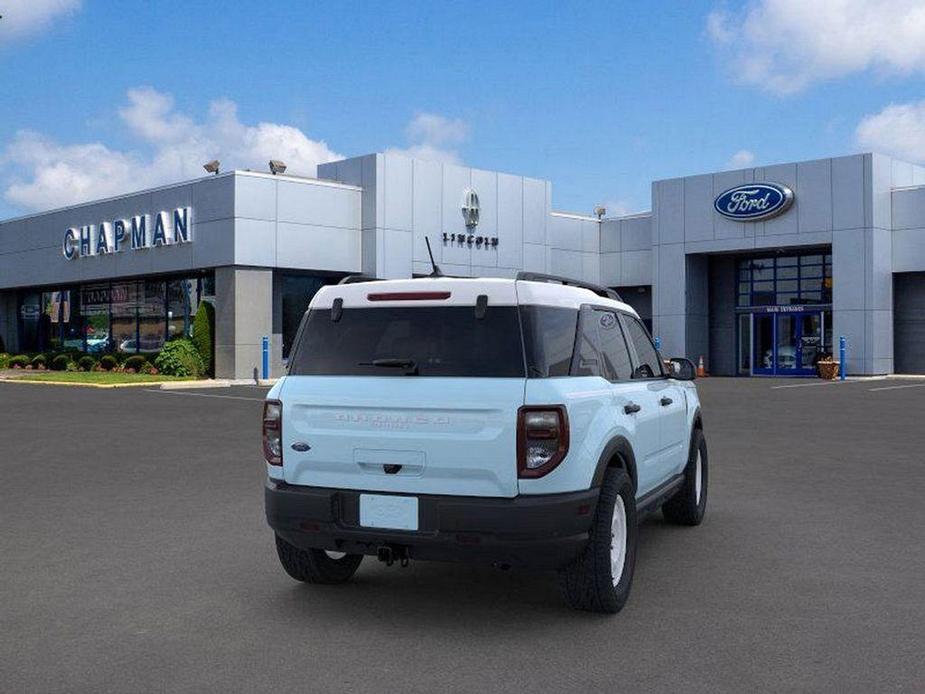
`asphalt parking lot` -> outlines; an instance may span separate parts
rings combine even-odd
[[[711,692],[923,691],[925,662],[925,381],[891,380],[847,382],[708,379],[699,382],[711,455],[711,485],[707,518],[700,528],[677,528],[651,517],[642,528],[633,594],[625,611],[613,618],[573,612],[561,602],[553,576],[418,562],[403,570],[367,559],[352,584],[333,587],[304,586],[291,581],[280,569],[263,515],[259,417],[264,389],[245,387],[194,391],[104,390],[0,383],[0,689],[11,692],[237,691],[466,692],[592,691]]]

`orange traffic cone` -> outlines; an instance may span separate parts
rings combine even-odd
[[[703,354],[699,357],[699,361],[696,372],[697,377],[706,377]]]

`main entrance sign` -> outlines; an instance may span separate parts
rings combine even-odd
[[[794,200],[794,195],[791,189],[785,186],[773,183],[754,183],[734,187],[724,192],[715,198],[714,205],[715,210],[724,217],[738,221],[761,221],[778,215],[786,211],[792,204]]]
[[[105,221],[95,224],[67,228],[62,243],[62,253],[66,259],[71,260],[81,257],[119,253],[126,247],[136,250],[188,243],[192,241],[191,228],[192,215],[191,207],[182,207],[169,211],[161,211],[154,215],[143,214],[134,216],[129,219],[117,219],[111,222]]]

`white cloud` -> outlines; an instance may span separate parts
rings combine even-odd
[[[730,169],[736,169],[749,167],[753,164],[755,157],[754,153],[748,150],[743,149],[738,151],[731,156],[726,165]]]
[[[418,113],[404,130],[409,143],[406,148],[389,148],[386,153],[396,153],[415,158],[450,163],[462,163],[456,147],[467,139],[469,131],[468,125],[460,119],[449,119],[438,114],[428,113]]]
[[[0,7],[0,13],[3,17],[0,21],[0,44],[36,33],[44,29],[57,17],[75,12],[80,6],[80,0],[6,0]]]
[[[920,0],[754,0],[733,10],[727,8],[711,11],[706,24],[707,34],[723,55],[732,79],[740,83],[755,85],[772,92],[786,94],[800,91],[812,83],[827,80],[870,69],[884,73],[909,74],[925,71],[925,4]]]
[[[140,151],[118,151],[98,142],[66,145],[38,133],[26,130],[16,133],[0,156],[0,167],[10,179],[4,190],[6,200],[28,210],[48,209],[204,175],[202,163],[219,158],[223,170],[248,167],[263,170],[270,159],[281,159],[289,166],[287,173],[314,176],[318,164],[343,158],[322,141],[312,140],[297,127],[267,122],[247,126],[238,119],[236,104],[228,100],[212,101],[207,118],[201,122],[175,110],[173,97],[149,87],[128,90],[126,105],[119,110],[119,116],[141,145]]]
[[[879,152],[896,156],[900,158],[920,162],[925,161],[925,100],[916,102],[903,104],[891,104],[875,114],[869,115],[862,119],[855,130],[855,139],[861,149]]]

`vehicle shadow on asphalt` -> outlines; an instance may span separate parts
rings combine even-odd
[[[451,630],[458,629],[461,622],[498,628],[511,623],[512,616],[522,627],[524,622],[542,622],[549,618],[561,619],[570,615],[587,620],[588,614],[570,610],[560,593],[556,573],[552,571],[503,570],[490,567],[438,562],[412,562],[406,569],[395,565],[389,567],[368,556],[348,584],[334,586],[293,584],[271,593],[269,607],[280,618],[288,621],[301,618],[315,625],[329,617],[337,623],[355,618],[368,619],[370,615],[380,614],[396,627],[420,628],[423,624],[431,628]],[[636,568],[636,581],[629,606],[645,586],[638,582],[639,572],[648,573],[649,564],[672,537],[687,530],[666,523],[659,514],[648,517],[641,525]]]

